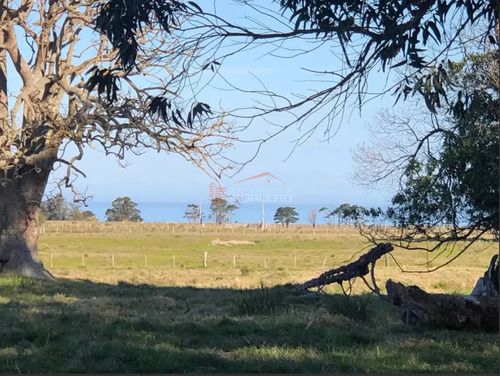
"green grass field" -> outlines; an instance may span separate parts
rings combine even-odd
[[[106,372],[204,372],[261,373],[270,372],[293,373],[313,372],[330,373],[396,372],[417,373],[498,373],[499,334],[437,330],[408,327],[400,322],[397,308],[369,294],[359,282],[354,285],[353,296],[347,297],[339,294],[339,288],[333,285],[327,290],[333,294],[319,298],[301,298],[285,284],[305,281],[328,269],[344,264],[368,245],[348,228],[322,226],[313,233],[309,226],[296,226],[287,231],[275,228],[264,232],[247,228],[207,226],[200,231],[199,227],[184,225],[76,224],[50,222],[40,240],[40,257],[58,279],[56,283],[9,277],[0,279],[0,373]],[[431,274],[402,273],[391,258],[388,266],[380,259],[376,272],[380,286],[389,278],[419,286],[430,292],[468,293],[485,270],[492,255],[498,251],[498,243],[480,242],[453,264]],[[424,252],[409,253],[397,250],[394,257],[404,269],[425,270],[428,258]],[[249,241],[252,245],[210,245],[214,239]],[[454,255],[455,249],[443,253],[432,265],[437,265]],[[207,251],[207,266],[202,265]]]

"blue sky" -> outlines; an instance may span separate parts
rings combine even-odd
[[[344,202],[372,206],[385,206],[390,198],[391,192],[380,190],[370,190],[355,185],[350,181],[354,171],[353,152],[357,145],[368,140],[370,135],[366,126],[380,108],[393,106],[394,98],[387,96],[370,102],[365,105],[361,114],[354,111],[344,118],[336,135],[327,142],[319,141],[322,137],[322,126],[308,141],[299,147],[289,156],[295,139],[304,133],[304,129],[298,130],[294,127],[265,143],[258,156],[235,177],[221,180],[224,187],[236,181],[265,172],[269,172],[285,181],[284,185],[271,187],[275,191],[281,191],[291,195],[293,204],[337,205]],[[128,196],[137,202],[159,202],[188,203],[202,201],[207,202],[209,198],[209,184],[214,181],[202,171],[177,155],[150,151],[141,156],[128,155],[126,160],[128,167],[122,169],[114,157],[106,157],[103,153],[87,148],[85,155],[78,167],[87,174],[87,179],[79,178],[77,185],[79,189],[93,195],[96,202],[111,201],[118,196]],[[323,85],[321,77],[308,75],[301,67],[318,69],[337,68],[340,63],[333,56],[328,44],[314,53],[291,59],[279,59],[270,55],[271,46],[265,46],[227,60],[222,65],[222,74],[238,86],[253,89],[262,88],[262,81],[270,89],[288,96],[298,93],[309,93]],[[198,98],[216,107],[226,109],[249,106],[254,99],[237,91],[217,90],[224,87],[224,81],[215,79],[209,87],[199,94]],[[266,122],[258,119],[244,135],[248,138],[258,138],[274,130]],[[384,86],[386,74],[376,74],[370,82],[374,91]],[[250,149],[237,146],[228,154],[244,161]],[[242,17],[243,7],[227,7],[222,10],[230,17]],[[285,124],[293,118],[285,112],[271,119],[278,124]],[[246,186],[246,190],[259,191],[261,182],[255,181]],[[291,41],[288,47],[298,48],[305,45]],[[216,2],[201,2],[202,7]],[[315,117],[307,126],[313,126]],[[55,171],[54,177],[60,173]]]
[[[362,118],[355,117],[349,122],[342,125],[336,136],[327,142],[318,141],[311,139],[297,149],[287,158],[292,146],[291,141],[298,133],[292,130],[264,145],[257,158],[249,164],[234,178],[221,180],[224,187],[232,182],[265,172],[269,172],[286,182],[284,185],[271,182],[276,188],[285,190],[293,195],[293,202],[299,204],[313,203],[327,205],[346,202],[368,205],[383,205],[390,196],[389,192],[370,190],[355,185],[350,181],[354,170],[352,152],[357,144],[367,140],[369,135],[364,124],[371,116],[363,114]],[[97,201],[110,201],[119,196],[130,196],[134,201],[183,202],[197,202],[201,197],[203,201],[209,200],[209,184],[214,181],[202,171],[176,154],[157,153],[151,151],[139,156],[130,155],[126,160],[129,165],[125,168],[120,167],[116,159],[88,149],[79,167],[88,174],[86,179],[79,178],[77,186],[83,189],[87,188]],[[247,183],[247,189],[258,188],[261,181],[257,181]]]

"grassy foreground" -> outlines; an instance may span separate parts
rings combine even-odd
[[[397,308],[367,293],[360,283],[355,284],[352,297],[334,294],[318,298],[299,297],[284,283],[302,282],[328,269],[342,264],[367,245],[356,234],[344,229],[310,232],[306,227],[285,232],[269,231],[263,233],[242,228],[204,229],[201,233],[189,227],[147,229],[131,228],[124,224],[118,232],[76,231],[59,228],[43,235],[40,242],[40,254],[45,264],[60,279],[56,283],[9,277],[0,279],[0,373],[51,373],[55,372],[104,373],[116,372],[153,373],[164,372],[299,373],[307,372],[324,373],[403,372],[408,373],[498,373],[499,334],[422,329],[405,326],[399,320]],[[388,278],[418,285],[430,292],[468,293],[478,277],[482,276],[492,254],[498,251],[498,244],[482,242],[450,266],[431,274],[402,274],[393,259],[386,267],[382,259],[378,264],[376,273],[380,286]],[[396,261],[407,269],[425,270],[426,253],[407,253],[396,251]],[[210,244],[213,239],[249,241],[256,244],[228,246]],[[437,265],[453,255],[456,250],[448,250],[430,264]],[[207,268],[202,265],[204,252],[208,252]],[[338,287],[331,286],[329,292],[339,292]]]
[[[314,372],[329,373],[395,372],[498,373],[498,335],[475,332],[434,331],[411,328],[400,323],[395,309],[388,304],[367,295],[348,297],[333,295],[319,299],[295,297],[284,286],[269,289],[239,290],[184,287],[161,287],[123,283],[112,285],[87,281],[65,280],[58,283],[46,283],[16,278],[0,279],[2,294],[0,308],[2,323],[0,330],[0,373],[117,372],[153,373],[158,372],[239,372],[258,373],[269,372],[292,373]]]

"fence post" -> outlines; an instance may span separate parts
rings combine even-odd
[[[84,255],[81,256],[82,262],[82,266],[85,266]]]
[[[206,268],[207,266],[207,262],[208,252],[206,251],[204,252],[203,267]]]
[[[233,267],[236,267],[236,255],[233,255]]]
[[[53,255],[51,252],[50,257],[50,267],[53,268]]]
[[[115,259],[113,254],[111,258],[112,258],[112,266],[114,269],[115,265]]]
[[[294,262],[293,267],[296,268],[296,261],[297,257],[295,255],[294,258]]]
[[[174,253],[173,256],[173,268],[175,269],[176,264],[175,266],[176,263],[175,256],[175,255]]]

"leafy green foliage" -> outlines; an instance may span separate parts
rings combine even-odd
[[[95,26],[98,31],[106,35],[113,45],[119,52],[119,58],[124,70],[130,69],[135,65],[139,44],[136,38],[138,33],[145,32],[147,28],[153,28],[159,25],[165,32],[169,33],[180,24],[182,15],[191,9],[201,12],[201,9],[193,2],[184,3],[179,1],[172,0],[168,1],[160,0],[137,1],[127,0],[110,0],[103,3],[98,4],[98,15],[95,19]]]
[[[107,68],[100,69],[97,67],[92,67],[88,73],[93,73],[89,79],[85,84],[85,88],[90,91],[94,90],[96,88],[98,89],[98,93],[101,97],[105,93],[107,102],[110,103],[117,100],[117,93],[119,89],[120,78],[115,74],[122,70],[116,69],[105,69]]]
[[[498,188],[499,162],[498,74],[495,74],[498,64],[492,53],[480,56],[471,55],[458,64],[454,64],[454,73],[452,77],[457,88],[455,94],[457,98],[455,106],[451,108],[450,124],[441,126],[430,131],[421,143],[430,142],[440,146],[437,151],[430,148],[419,147],[407,166],[403,178],[405,183],[402,189],[393,197],[393,206],[389,212],[391,218],[404,228],[416,228],[419,232],[427,234],[438,225],[447,224],[453,229],[445,234],[439,232],[436,236],[439,240],[444,236],[450,239],[458,239],[471,236],[475,230],[482,232],[492,231],[498,234],[499,224],[499,192]]]
[[[347,223],[358,223],[362,221],[365,216],[369,214],[368,210],[362,206],[356,205],[351,205],[346,203],[341,205],[335,210],[341,220]]]
[[[279,207],[276,211],[275,215],[274,216],[274,220],[276,223],[280,223],[285,225],[287,226],[287,228],[290,223],[296,223],[298,220],[298,214],[295,209],[294,207]]]
[[[344,223],[349,224],[359,224],[364,222],[367,220],[376,221],[383,216],[384,212],[380,207],[376,208],[372,207],[368,209],[362,206],[358,205],[353,205],[346,203],[339,205],[336,209],[331,209],[324,207],[319,210],[325,213],[325,218],[329,219],[331,224],[334,217],[337,217],[338,224]]]
[[[210,208],[211,214],[211,218],[213,218],[217,224],[220,224],[231,221],[231,216],[234,211],[238,209],[238,206],[234,204],[230,204],[227,200],[218,197],[211,200],[211,204]]]
[[[70,208],[67,203],[63,196],[60,194],[53,197],[49,197],[46,201],[41,202],[41,212],[47,220],[65,220],[69,218],[70,212]]]
[[[279,0],[283,13],[291,13],[290,21],[294,23],[295,30],[306,29],[316,32],[317,38],[330,39],[335,37],[340,43],[344,52],[344,56],[348,64],[358,69],[365,66],[364,61],[377,61],[385,72],[387,67],[396,68],[403,65],[416,69],[418,74],[408,75],[406,79],[395,91],[397,98],[403,93],[405,97],[410,93],[419,93],[423,95],[427,107],[434,113],[447,98],[447,91],[450,87],[449,71],[445,61],[435,66],[433,61],[429,60],[428,49],[431,41],[436,45],[442,45],[445,50],[449,48],[448,39],[442,37],[450,33],[450,18],[462,14],[457,31],[481,22],[486,26],[482,38],[489,38],[491,42],[496,42],[493,36],[498,18],[498,6],[495,1],[471,0],[427,0],[419,2],[407,0],[402,1],[390,0],[356,0],[352,1],[320,0]],[[348,44],[352,42],[353,35],[361,35],[367,38],[368,42],[358,56],[358,61],[351,61],[347,52]]]
[[[193,204],[189,204],[186,209],[185,212],[184,216],[189,222],[193,222],[193,223],[200,219],[200,209],[199,205]]]
[[[143,220],[141,216],[140,217],[140,212],[137,208],[137,204],[128,197],[119,197],[112,202],[112,208],[108,209],[105,214],[107,218],[107,221],[112,222],[124,221],[126,220],[134,222],[142,222]]]
[[[149,97],[149,103],[148,110],[150,114],[158,116],[165,122],[172,121],[177,126],[181,128],[193,128],[193,124],[196,117],[200,117],[211,114],[212,112],[208,104],[199,102],[193,105],[192,108],[185,117],[180,109],[174,109],[170,100],[162,96]]]
[[[92,211],[88,210],[81,210],[78,208],[74,208],[70,215],[69,219],[77,221],[97,221],[97,217],[96,216]]]
[[[158,27],[168,34],[172,33],[181,23],[183,19],[194,13],[203,13],[202,9],[193,1],[183,2],[174,0],[166,1],[161,0],[145,1],[117,0],[111,0],[97,3],[98,14],[94,21],[95,28],[109,39],[112,45],[118,52],[117,58],[122,67],[111,69],[94,67],[88,72],[92,74],[85,86],[90,92],[96,88],[99,96],[105,95],[107,102],[112,103],[116,101],[118,96],[120,77],[127,74],[136,67],[138,52],[140,48],[140,43],[137,39],[137,34],[143,34]],[[171,100],[163,94],[149,97],[148,109],[150,114],[158,116],[165,122],[171,121],[177,126],[183,128],[192,128],[195,117],[211,113],[210,106],[205,103],[198,102],[193,104],[185,119],[180,109],[175,109]]]
[[[83,210],[76,204],[68,203],[63,196],[59,194],[53,197],[49,197],[46,201],[41,202],[41,211],[39,221],[43,217],[43,221],[48,220],[97,220],[95,214],[91,211],[87,210]]]

